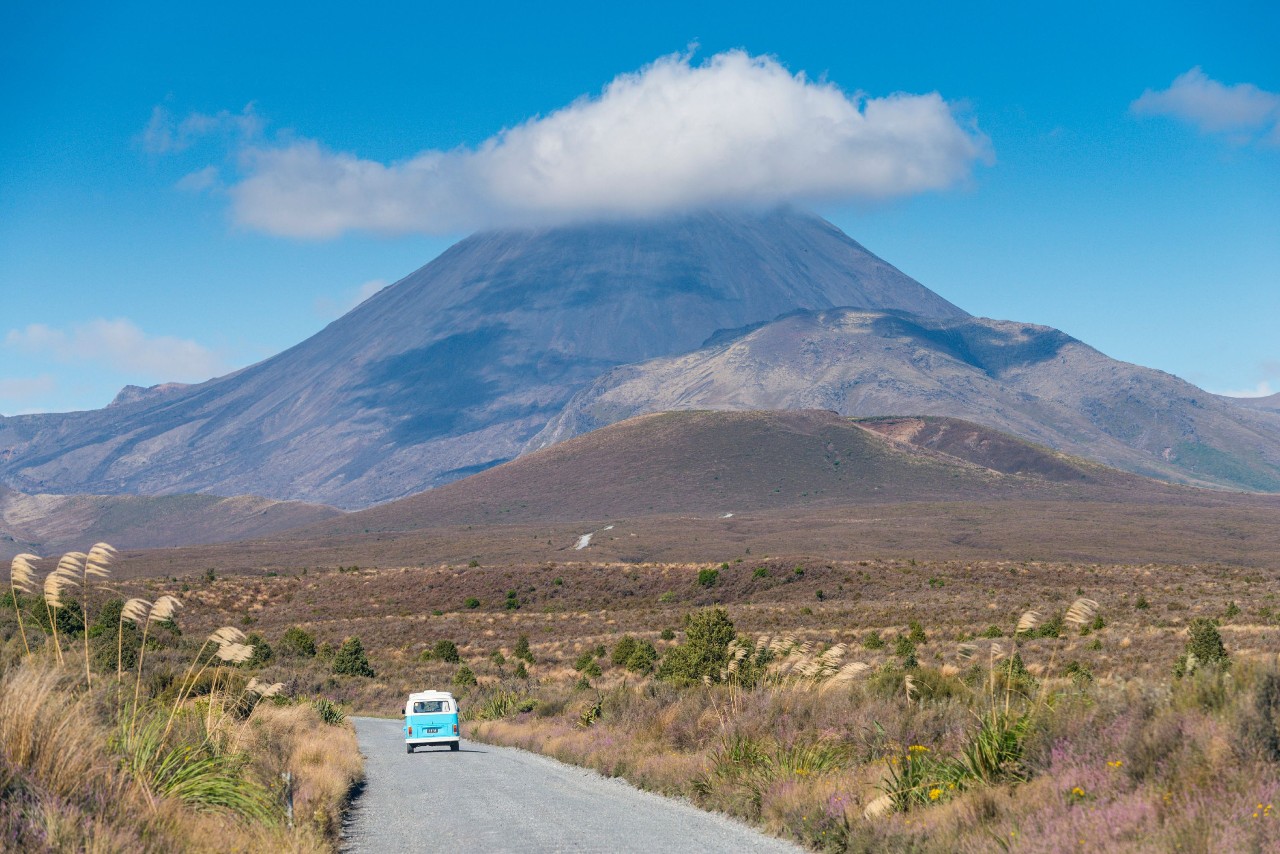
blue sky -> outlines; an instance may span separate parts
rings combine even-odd
[[[124,385],[198,380],[263,359],[311,335],[363,295],[416,269],[473,227],[592,212],[602,204],[591,186],[553,184],[561,207],[520,194],[528,151],[564,142],[651,106],[660,82],[695,116],[686,150],[696,150],[702,112],[726,111],[701,130],[735,136],[760,170],[753,186],[682,183],[667,151],[613,152],[616,135],[557,163],[567,175],[608,154],[604,186],[618,186],[619,212],[729,198],[766,201],[769,190],[806,201],[873,251],[972,313],[1054,325],[1117,358],[1159,368],[1218,392],[1280,392],[1280,59],[1280,10],[1273,4],[1077,4],[1045,11],[1032,4],[715,4],[522,4],[443,8],[431,3],[374,9],[233,2],[202,8],[189,4],[6,4],[0,21],[0,414],[101,407]],[[788,164],[812,158],[813,130],[832,109],[863,134],[822,165],[797,174]],[[739,89],[745,110],[797,117],[761,154],[750,115],[734,115],[734,98],[698,101],[699,80]],[[886,144],[906,160],[896,173],[923,177],[882,180],[862,165]],[[905,135],[893,136],[904,121],[871,115],[891,108],[911,113]],[[671,192],[654,200],[644,184]],[[648,127],[665,117],[641,112]]]

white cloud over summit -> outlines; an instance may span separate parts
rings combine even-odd
[[[278,146],[251,146],[241,151],[242,178],[230,188],[236,222],[268,233],[305,238],[330,238],[348,231],[449,233],[481,227],[559,222],[586,218],[645,216],[716,205],[766,205],[785,201],[877,200],[948,188],[967,180],[975,163],[991,161],[990,141],[937,93],[872,98],[791,73],[774,59],[731,50],[695,66],[687,54],[664,57],[637,72],[616,77],[597,97],[584,97],[559,110],[505,130],[475,148],[427,151],[387,164],[328,149],[318,141],[294,140]]]
[[[1269,144],[1280,145],[1280,94],[1267,91],[1249,83],[1227,85],[1209,77],[1198,66],[1176,77],[1168,89],[1156,91],[1148,89],[1130,105],[1130,110],[1137,115],[1168,116],[1191,124],[1204,133],[1224,134],[1238,144],[1244,144],[1259,138]]]

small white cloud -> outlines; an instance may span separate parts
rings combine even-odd
[[[231,137],[237,142],[247,142],[260,134],[264,126],[262,119],[254,112],[254,105],[250,103],[237,113],[226,110],[211,115],[193,111],[179,121],[162,105],[155,106],[147,125],[138,137],[143,149],[152,154],[170,154],[180,152],[188,148],[200,138],[217,134]]]
[[[382,279],[373,279],[363,283],[339,299],[324,297],[317,298],[314,305],[316,314],[325,318],[335,318],[347,313],[386,287],[389,283]]]
[[[248,176],[231,188],[237,222],[276,235],[327,239],[349,231],[450,233],[477,227],[552,223],[586,218],[646,216],[708,206],[773,204],[784,201],[877,200],[944,189],[967,180],[975,163],[991,161],[990,141],[972,125],[962,122],[940,94],[895,94],[876,99],[791,73],[774,59],[731,50],[695,66],[687,55],[667,56],[635,73],[618,76],[596,97],[583,97],[566,107],[497,134],[474,149],[429,150],[390,165],[331,150],[312,140],[245,150],[241,162]]]
[[[1144,116],[1168,116],[1190,124],[1205,133],[1226,135],[1230,140],[1239,144],[1247,143],[1256,138],[1271,143],[1280,143],[1280,94],[1265,91],[1250,83],[1227,85],[1208,77],[1198,65],[1176,78],[1168,89],[1156,91],[1148,89],[1130,105],[1131,113]]]
[[[1268,381],[1262,381],[1255,387],[1251,389],[1222,391],[1218,394],[1228,397],[1249,398],[1266,397],[1276,393]]]
[[[11,329],[4,338],[5,346],[26,352],[44,354],[62,363],[93,363],[155,381],[197,382],[217,375],[229,369],[223,359],[207,348],[194,341],[167,336],[149,336],[128,319],[97,319],[62,330],[42,324],[32,324],[23,329]]]
[[[219,178],[219,171],[216,166],[210,165],[186,175],[175,184],[176,188],[187,192],[201,192],[217,185]]]

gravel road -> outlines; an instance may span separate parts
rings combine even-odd
[[[359,743],[366,760],[367,784],[354,805],[342,848],[348,852],[634,852],[800,852],[799,848],[763,835],[731,819],[699,810],[686,804],[635,789],[628,784],[524,751],[464,741],[458,753],[444,748],[420,748],[412,756],[405,751],[400,720],[354,718]]]

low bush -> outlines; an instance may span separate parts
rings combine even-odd
[[[458,648],[452,640],[443,639],[436,642],[431,650],[432,658],[448,663],[460,663],[461,659]]]
[[[300,627],[292,626],[284,632],[279,644],[280,651],[283,655],[306,658],[315,657],[317,653],[316,641],[314,636]]]
[[[345,675],[372,678],[376,675],[368,659],[362,643],[358,637],[351,637],[344,641],[333,660],[332,672],[336,675]]]

